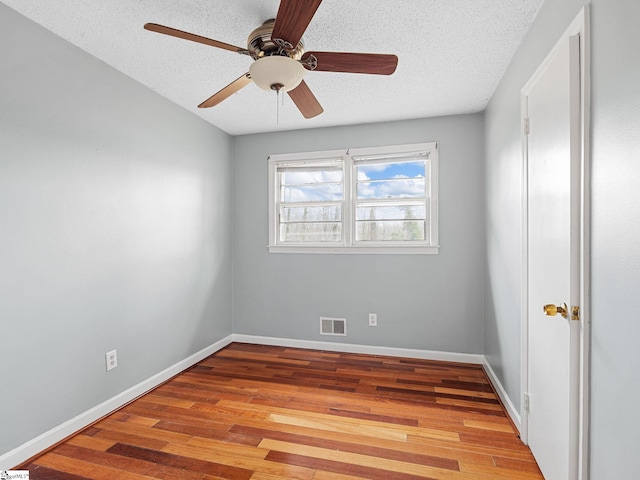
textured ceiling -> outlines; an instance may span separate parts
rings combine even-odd
[[[324,0],[303,36],[306,50],[390,53],[399,56],[398,68],[392,76],[382,76],[318,72],[307,72],[305,80],[326,111],[310,121],[304,119],[287,96],[278,105],[275,92],[266,92],[251,84],[212,109],[198,109],[197,105],[248,70],[252,58],[212,47],[146,31],[142,26],[148,22],[159,23],[245,48],[248,34],[278,12],[279,0],[58,0],[44,2],[40,0],[1,0],[6,4],[67,40],[232,135],[251,133],[407,119],[476,112],[483,110],[544,0]]]

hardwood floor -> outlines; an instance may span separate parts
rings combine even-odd
[[[20,468],[30,470],[30,479],[87,479],[280,480],[284,479],[325,480],[387,479],[392,480],[440,479],[445,480],[530,480],[543,478],[528,448],[521,443],[480,366],[392,357],[385,357],[234,343],[144,396]]]

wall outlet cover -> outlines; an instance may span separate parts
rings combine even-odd
[[[117,367],[117,350],[108,351],[105,355],[106,366],[106,370],[109,371]]]

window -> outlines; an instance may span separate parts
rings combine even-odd
[[[437,143],[419,144],[269,156],[269,252],[346,253],[438,253],[437,212]]]

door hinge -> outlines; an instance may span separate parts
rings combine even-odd
[[[574,321],[579,321],[580,319],[580,307],[578,306],[572,306],[571,309],[571,320]]]
[[[530,398],[528,393],[525,393],[523,396],[523,400],[524,408],[525,412],[529,413],[530,411]]]
[[[530,124],[529,117],[525,117],[527,118],[524,118],[524,124],[523,126],[525,135],[529,135],[530,131]]]

